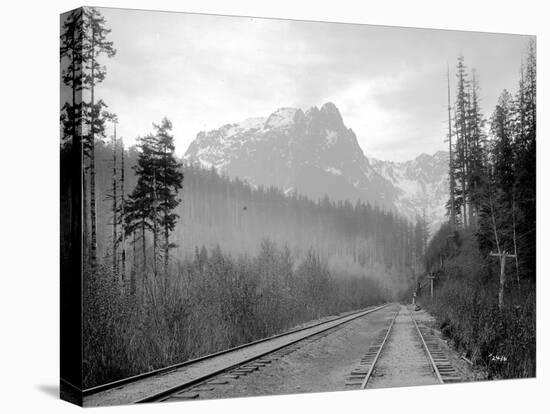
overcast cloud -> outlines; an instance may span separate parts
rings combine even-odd
[[[481,101],[485,115],[489,116],[502,89],[516,90],[522,56],[528,40],[526,36],[308,22],[108,9],[101,9],[112,31],[110,37],[118,51],[114,59],[103,59],[108,71],[106,80],[98,89],[98,93],[119,117],[119,132],[128,144],[133,144],[136,137],[151,131],[151,124],[166,116],[173,121],[177,152],[182,155],[199,131],[214,129],[226,123],[238,122],[250,117],[267,116],[279,107],[298,107],[304,109],[331,101],[340,109],[346,125],[355,131],[360,145],[368,156],[399,161],[414,158],[422,152],[432,153],[445,148],[446,120],[446,68],[449,63],[454,88],[453,71],[457,56],[462,52],[468,67],[476,69],[481,88]]]

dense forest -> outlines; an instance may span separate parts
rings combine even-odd
[[[176,155],[171,121],[165,118],[151,125],[151,130],[136,138],[137,145],[125,149],[123,138],[117,136],[118,118],[95,91],[108,74],[108,59],[117,57],[115,46],[110,40],[106,21],[95,8],[81,8],[69,14],[63,24],[61,40],[62,88],[61,150],[62,260],[62,289],[75,288],[76,268],[83,268],[83,334],[84,388],[90,387],[271,335],[313,319],[374,305],[406,293],[428,245],[427,223],[420,218],[414,225],[395,214],[365,203],[323,199],[314,201],[297,194],[286,194],[275,188],[256,188],[243,181],[220,176],[217,172],[184,163]]]
[[[459,58],[456,70],[457,87],[454,107],[449,106],[449,125],[451,154],[450,173],[449,224],[442,227],[432,238],[427,249],[426,264],[428,270],[436,275],[436,287],[434,300],[424,297],[422,302],[437,315],[444,333],[476,363],[486,367],[490,378],[531,377],[535,375],[536,359],[536,328],[535,305],[536,270],[536,61],[535,44],[533,40],[527,47],[526,56],[521,68],[517,91],[513,94],[506,90],[502,91],[492,115],[486,119],[481,112],[479,104],[479,84],[474,70],[469,77],[463,58]]]

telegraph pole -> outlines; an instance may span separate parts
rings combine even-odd
[[[431,274],[427,276],[427,278],[430,282],[430,296],[433,301],[434,291],[434,282],[435,276],[432,274]]]
[[[500,275],[499,298],[499,310],[502,311],[504,303],[504,292],[505,276],[506,258],[516,258],[516,254],[510,254],[504,249],[501,253],[500,250],[497,252],[491,252],[489,256],[499,257],[500,263]]]

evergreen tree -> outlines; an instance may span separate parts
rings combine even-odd
[[[118,198],[117,149],[116,126],[118,122],[116,115],[109,113],[104,113],[103,117],[113,125],[113,133],[111,142],[113,159],[112,160],[112,178],[111,193],[106,196],[112,201],[111,214],[112,212],[112,247],[111,251],[112,257],[112,267],[115,277],[118,277],[118,253],[119,237],[118,230],[119,220],[118,216],[120,208]]]
[[[82,53],[83,31],[82,19],[83,13],[82,9],[77,9],[70,13],[63,23],[61,38],[60,55],[62,63],[62,70],[61,77],[62,81],[71,91],[71,99],[65,103],[61,110],[62,132],[63,144],[71,144],[77,151],[81,152],[82,131],[80,127],[81,119],[82,81]]]
[[[486,148],[485,121],[481,112],[479,104],[479,86],[477,80],[475,70],[472,74],[471,91],[471,97],[468,117],[469,139],[469,145],[468,174],[467,178],[469,190],[470,209],[469,210],[469,222],[474,230],[477,228],[477,218],[482,201],[486,188],[486,172],[485,168],[486,162]]]
[[[153,218],[156,214],[154,207],[153,189],[154,187],[154,148],[153,150],[154,138],[151,134],[147,136],[138,138],[138,144],[139,152],[137,163],[133,168],[138,179],[135,187],[129,197],[125,210],[125,231],[127,236],[133,235],[137,232],[140,233],[142,264],[142,272],[144,278],[147,270],[146,237],[146,233],[154,231],[154,222]]]
[[[453,206],[456,216],[456,224],[461,223],[465,229],[477,230],[478,215],[484,194],[487,176],[486,171],[486,147],[485,122],[479,103],[479,87],[475,71],[472,71],[471,81],[467,74],[463,56],[459,56],[457,67],[457,84],[456,99],[454,107],[454,126],[456,139],[453,152],[451,145],[450,162],[450,186],[452,195],[447,206],[452,215]]]
[[[174,229],[179,216],[174,211],[181,201],[177,196],[179,191],[182,187],[183,177],[181,170],[182,164],[175,158],[175,146],[173,141],[173,137],[170,133],[172,129],[172,123],[165,117],[159,125],[154,124],[156,135],[156,140],[158,163],[157,185],[159,190],[156,192],[158,199],[159,219],[159,224],[163,231],[164,267],[165,275],[168,271],[169,255],[169,250],[176,246],[170,242],[169,235]]]
[[[70,257],[75,259],[80,257],[82,248],[82,262],[86,263],[87,252],[85,243],[87,234],[86,227],[86,220],[81,221],[81,213],[82,205],[81,198],[83,171],[81,163],[82,159],[82,130],[81,126],[82,118],[82,42],[83,38],[82,9],[76,9],[69,14],[63,22],[60,40],[61,79],[64,85],[70,89],[71,96],[70,100],[66,101],[61,109],[62,141],[61,163],[68,165],[61,170],[67,172],[62,179],[62,184],[66,184],[66,199],[69,207],[68,228],[73,230],[69,232],[70,246]],[[61,193],[65,192],[64,187]]]
[[[468,228],[468,184],[467,180],[468,174],[469,141],[470,139],[468,127],[469,109],[469,81],[467,78],[466,68],[463,56],[459,56],[457,66],[457,90],[455,108],[455,116],[456,140],[455,174],[454,175],[460,183],[460,197],[455,204],[462,207],[462,211],[461,215],[464,228]]]
[[[521,79],[516,99],[515,120],[515,137],[514,146],[516,170],[514,192],[514,201],[518,208],[513,212],[517,213],[518,250],[520,259],[520,264],[528,277],[534,280],[536,268],[535,264],[536,242],[536,83],[536,46],[533,39],[528,45],[527,56],[522,69]]]
[[[506,208],[511,207],[511,196],[514,184],[515,169],[514,166],[513,141],[513,130],[512,95],[505,89],[500,96],[491,123],[491,132],[494,138],[493,153],[493,168],[494,180],[496,187],[502,191],[502,195],[506,200]]]
[[[95,141],[105,136],[105,119],[102,112],[106,106],[102,99],[96,101],[95,90],[96,85],[104,80],[106,76],[106,68],[99,63],[98,59],[102,54],[110,58],[115,55],[116,51],[113,47],[113,42],[106,41],[110,30],[105,27],[106,23],[104,18],[96,8],[82,7],[82,65],[83,71],[81,79],[82,87],[89,92],[89,101],[83,101],[82,111],[84,116],[84,124],[86,128],[86,132],[83,137],[83,146],[84,154],[88,160],[88,167],[90,174],[90,225],[91,229],[90,252],[90,259],[92,270],[95,270],[97,257],[97,231],[96,198]]]
[[[152,261],[153,274],[156,278],[158,272],[158,263],[161,248],[164,261],[164,271],[166,276],[168,270],[169,250],[176,246],[170,242],[169,236],[174,229],[179,216],[174,211],[181,201],[178,197],[178,191],[182,188],[183,174],[181,170],[182,164],[175,158],[175,147],[171,133],[172,125],[168,119],[164,118],[159,125],[153,124],[155,135],[151,134],[139,139],[139,147],[140,151],[136,165],[134,169],[138,179],[137,185],[130,196],[128,204],[125,209],[126,234],[128,235],[138,228],[141,232],[142,251],[144,262],[143,271],[146,267],[146,233],[150,232],[153,240]],[[159,240],[162,236],[162,246]]]

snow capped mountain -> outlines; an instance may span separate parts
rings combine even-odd
[[[287,191],[295,191],[318,200],[326,195],[335,200],[368,201],[391,209],[397,193],[390,182],[375,172],[359,146],[354,132],[346,127],[336,105],[327,102],[320,108],[314,107],[304,112],[300,109],[290,108],[280,108],[266,118],[252,118],[239,123],[225,125],[218,129],[199,133],[186,152],[185,159],[190,162],[196,162],[207,168],[213,167],[229,176],[244,179],[254,185],[275,186]]]
[[[445,206],[448,199],[448,154],[443,151],[438,151],[432,156],[423,153],[413,160],[402,162],[383,161],[371,158],[371,164],[376,171],[391,182],[398,191],[398,195],[395,204],[398,211],[412,220],[417,216],[425,214],[432,231],[436,230],[445,219],[446,210]]]
[[[231,177],[238,177],[256,186],[277,186],[287,193],[296,192],[317,200],[327,195],[334,200],[365,201],[390,209],[395,209],[413,221],[424,211],[433,228],[444,220],[447,191],[447,155],[441,151],[432,156],[422,154],[414,160],[401,163],[366,158],[357,141],[355,133],[345,125],[340,112],[334,104],[330,102],[304,111],[293,108],[280,108],[265,118],[250,118],[238,123],[228,124],[211,131],[198,133],[196,138],[190,145],[184,157],[188,162],[197,163],[207,168],[213,168]]]

